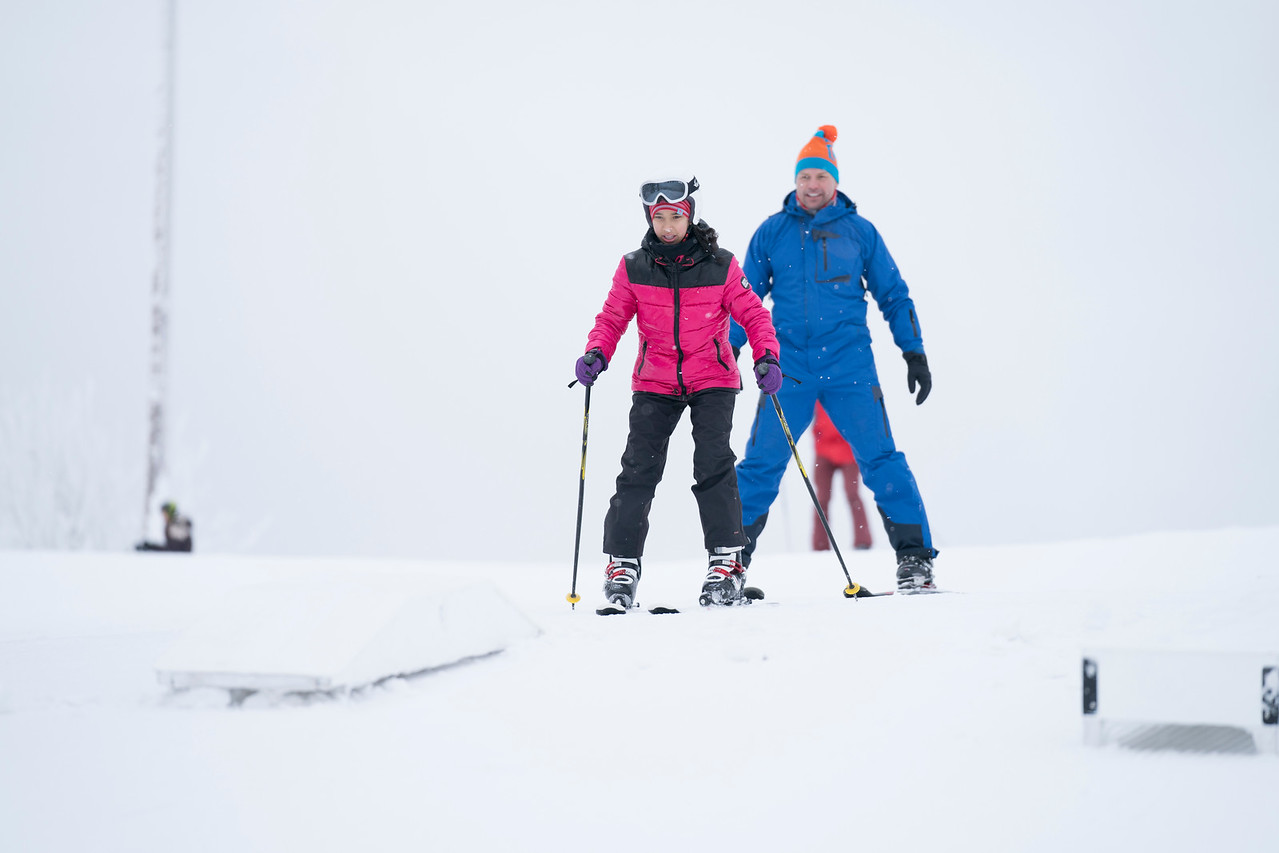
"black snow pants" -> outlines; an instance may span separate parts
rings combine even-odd
[[[604,552],[612,556],[642,557],[649,526],[648,518],[655,489],[662,478],[668,452],[669,440],[685,409],[689,409],[694,443],[692,492],[696,496],[707,551],[720,547],[740,547],[745,545],[734,457],[730,444],[736,390],[706,389],[683,397],[635,391],[629,420],[630,430],[619,473],[604,524]]]

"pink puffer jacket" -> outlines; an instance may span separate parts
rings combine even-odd
[[[730,316],[745,329],[754,359],[763,357],[766,351],[776,358],[779,348],[770,315],[745,279],[735,257],[723,249],[710,256],[698,247],[688,255],[669,260],[644,248],[624,256],[615,273],[610,290],[587,341],[586,351],[598,347],[610,363],[619,340],[633,317],[637,318],[640,345],[632,377],[632,390],[672,395],[683,395],[710,388],[740,389],[740,375],[728,341]]]

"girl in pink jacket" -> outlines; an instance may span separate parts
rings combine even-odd
[[[575,371],[578,380],[588,386],[606,369],[632,318],[636,318],[640,345],[632,375],[633,398],[628,439],[604,527],[604,552],[609,555],[604,590],[607,605],[599,613],[622,613],[634,605],[651,503],[665,466],[668,441],[685,409],[689,410],[694,442],[694,494],[698,503],[709,567],[699,599],[702,605],[742,604],[745,573],[738,556],[746,543],[730,439],[734,401],[742,382],[728,339],[730,317],[745,329],[755,360],[756,382],[765,393],[775,394],[783,380],[777,357],[779,349],[769,313],[751,288],[732,253],[718,247],[716,232],[703,221],[695,221],[696,179],[643,183],[640,193],[649,227],[638,250],[623,256]]]

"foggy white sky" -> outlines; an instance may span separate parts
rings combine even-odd
[[[920,483],[938,545],[1038,541],[1167,529],[1272,524],[1279,520],[1272,424],[1279,415],[1276,273],[1268,250],[1279,219],[1279,66],[1271,42],[1279,11],[1270,3],[915,3],[582,4],[557,2],[424,9],[413,3],[182,2],[179,12],[171,377],[173,495],[193,512],[202,549],[302,553],[571,558],[582,406],[581,389],[564,389],[620,254],[636,246],[644,228],[636,191],[641,179],[677,168],[699,175],[705,215],[737,254],[790,188],[795,154],[820,123],[837,125],[842,188],[879,228],[913,290],[936,383],[928,403],[916,409],[905,387],[905,369],[880,319],[871,324],[894,432]],[[129,505],[119,547],[133,537],[145,460],[148,297],[161,60],[160,2],[0,5],[0,410],[92,392],[106,469]],[[629,355],[620,356],[593,393],[583,554],[594,569],[602,519],[625,435]],[[650,557],[700,549],[687,438],[678,439],[654,507]],[[782,513],[794,517],[794,547],[805,546],[807,494],[789,481]],[[749,393],[739,398],[739,449],[755,404]],[[783,526],[764,547],[784,547]]]

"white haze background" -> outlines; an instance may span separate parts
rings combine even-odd
[[[1275,229],[1279,7],[1264,2],[494,3],[182,2],[179,18],[174,228],[170,456],[175,497],[197,518],[196,556],[125,554],[141,526],[152,218],[161,72],[160,2],[0,3],[0,848],[19,850],[653,850],[1272,850],[1279,765],[1272,756],[1143,754],[1080,745],[1079,656],[1084,645],[1276,652],[1276,572],[1266,559],[1279,518],[1272,426],[1279,411]],[[929,503],[943,583],[964,594],[849,602],[831,554],[803,554],[810,520],[805,491],[792,475],[752,576],[781,605],[604,620],[567,605],[583,395],[564,389],[618,257],[640,239],[639,181],[678,168],[700,176],[705,214],[737,253],[788,190],[797,149],[823,123],[837,124],[843,188],[882,231],[916,296],[937,385],[916,409],[882,322],[873,324],[893,425]],[[545,633],[494,657],[336,699],[254,699],[232,712],[219,691],[164,694],[152,677],[155,658],[223,593],[259,581],[315,582],[376,572],[490,579],[504,587]],[[690,607],[701,573],[687,437],[679,435],[655,507],[643,595]],[[633,338],[594,392],[581,590],[587,605],[598,595],[598,531],[624,437]],[[880,533],[875,551],[848,555],[853,576],[878,589],[892,582],[892,561]],[[743,395],[736,440],[741,447],[755,399]],[[31,545],[117,553],[54,553]]]
[[[643,229],[636,184],[673,168],[699,175],[705,215],[737,254],[790,188],[795,154],[820,123],[838,125],[842,188],[884,235],[916,298],[936,386],[917,409],[882,320],[872,325],[895,432],[923,489],[938,546],[1021,543],[1174,529],[1269,525],[1279,521],[1271,427],[1279,413],[1276,273],[1271,248],[1279,217],[1279,64],[1272,46],[1279,7],[1263,2],[666,3],[547,3],[182,2],[178,14],[169,441],[173,494],[195,517],[200,551],[570,561],[583,395],[565,387],[619,255],[635,246]],[[126,549],[140,530],[154,191],[162,79],[160,2],[0,4],[0,413],[7,420],[0,455],[9,503],[54,516],[79,500],[99,521],[67,542]],[[601,521],[625,435],[633,334],[594,394],[583,552],[594,577]],[[689,558],[699,549],[687,439],[681,431],[655,505],[649,558]],[[766,551],[806,547],[808,497],[791,474]],[[741,448],[755,400],[741,397],[736,446]],[[29,545],[7,524],[0,545]]]

